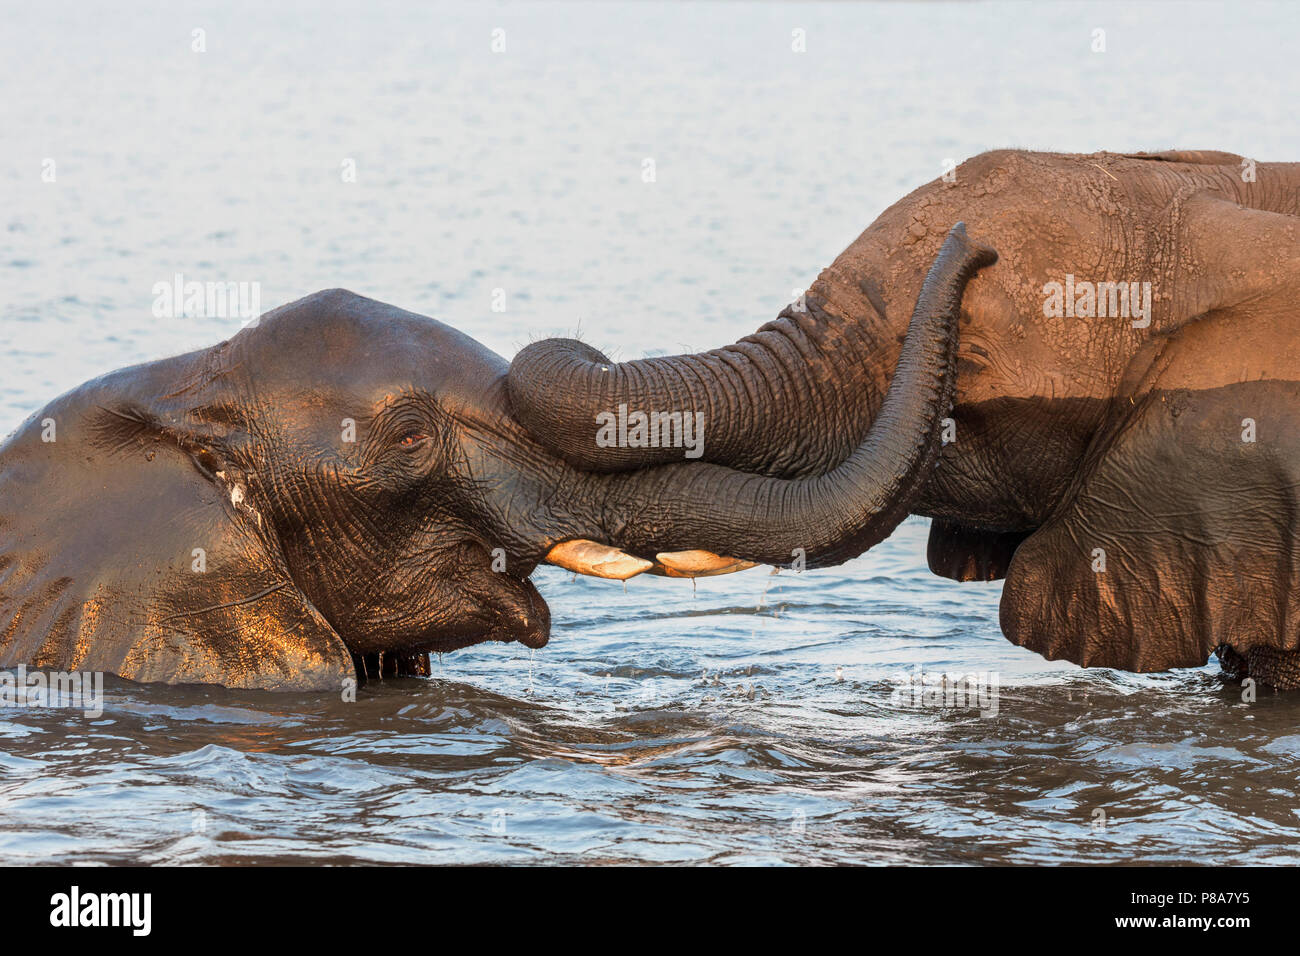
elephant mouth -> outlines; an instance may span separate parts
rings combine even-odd
[[[530,578],[495,573],[491,593],[481,592],[476,595],[480,610],[451,630],[440,628],[403,642],[401,646],[379,651],[350,652],[358,681],[407,677],[426,677],[431,675],[430,655],[448,653],[488,642],[519,643],[533,650],[543,647],[549,642],[551,620],[549,608]]]
[[[477,639],[472,639],[467,643],[480,643],[486,640],[517,642],[533,650],[540,649],[549,642],[551,619],[549,607],[532,581],[530,577],[517,578],[511,577],[506,597],[495,606],[495,623],[489,634]]]
[[[351,653],[353,666],[358,683],[378,679],[389,679],[405,677],[427,677],[431,671],[428,653],[390,652],[373,652],[366,654]]]
[[[429,655],[448,653],[488,642],[519,643],[533,651],[548,645],[551,627],[550,609],[529,575],[498,571],[487,579],[477,578],[467,589],[480,610],[454,631],[441,630],[421,636],[403,648],[351,654],[359,680],[430,676]],[[663,552],[648,560],[591,539],[573,539],[551,547],[543,562],[586,575],[622,581],[642,573],[684,578],[724,574],[755,566],[752,562],[722,557],[707,551]],[[534,558],[522,564],[530,573],[536,565]]]

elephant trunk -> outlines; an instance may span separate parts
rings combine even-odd
[[[811,293],[753,334],[727,346],[698,354],[667,356],[616,363],[591,346],[573,339],[546,339],[522,348],[511,363],[507,384],[513,415],[540,443],[580,470],[599,472],[626,471],[685,460],[719,463],[750,472],[789,478],[823,473],[846,459],[860,443],[884,397],[886,375],[902,339],[883,314],[839,315]],[[655,416],[670,428],[703,426],[705,435],[692,446],[665,440],[653,432],[649,441],[610,442],[601,438],[600,422],[634,422],[637,415]]]
[[[942,421],[953,402],[960,302],[967,281],[981,268],[996,262],[996,252],[967,239],[962,223],[951,230],[920,291],[892,382],[870,430],[849,458],[824,475],[798,480],[764,477],[713,464],[674,464],[628,474],[592,476],[604,501],[600,523],[610,544],[644,558],[689,547],[786,567],[803,557],[808,567],[835,564],[856,556],[888,536],[906,514],[937,459]]]

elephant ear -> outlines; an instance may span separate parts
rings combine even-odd
[[[1079,484],[1071,506],[1025,540],[1012,557],[1001,605],[1001,626],[1008,639],[1052,659],[1066,659],[1079,664],[1145,671],[1203,665],[1212,651],[1224,643],[1243,653],[1257,646],[1292,652],[1300,642],[1300,529],[1300,442],[1300,384],[1263,381],[1203,391],[1184,389],[1152,392],[1100,453]],[[1243,441],[1244,418],[1256,420],[1256,442]]]
[[[1189,255],[1217,236],[1220,254],[1200,261],[1214,262],[1221,279],[1194,293],[1212,296],[1193,310],[1200,317],[1151,345],[1144,368],[1116,403],[1124,412],[1093,444],[1066,506],[1015,550],[1002,596],[1001,624],[1008,639],[1053,659],[1139,671],[1203,665],[1214,649],[1226,644],[1243,656],[1287,654],[1300,647],[1300,341],[1294,333],[1300,278],[1300,221],[1211,201],[1199,206],[1188,230]]]
[[[224,386],[211,372],[214,350],[124,370],[83,385],[39,412],[0,448],[0,666],[26,665],[52,669],[99,671],[142,682],[205,683],[260,689],[338,689],[354,672],[350,655],[341,639],[292,583],[247,496],[243,476],[223,462],[220,447],[236,439],[229,426],[214,427],[212,396]]]

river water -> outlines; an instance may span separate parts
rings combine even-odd
[[[153,286],[174,278],[258,283],[262,310],[337,285],[446,320],[507,356],[532,338],[575,331],[624,358],[705,348],[731,341],[770,318],[888,204],[942,172],[944,162],[1003,145],[1075,151],[1213,147],[1273,161],[1300,158],[1294,44],[1300,13],[1293,5],[650,4],[396,5],[129,4],[82,9],[6,2],[0,7],[0,433],[65,389],[105,370],[217,342],[239,328],[237,318],[155,318]],[[538,571],[556,626],[544,651],[489,644],[443,657],[431,678],[365,686],[356,700],[110,683],[102,716],[51,708],[0,708],[0,862],[200,862],[1296,862],[1299,858],[1300,694],[1263,693],[1252,703],[1208,667],[1145,677],[1047,662],[1006,642],[996,625],[1000,585],[947,583],[924,569],[925,522],[910,518],[886,544],[841,568],[775,576],[765,569],[691,583],[645,577],[621,584]],[[914,689],[944,675],[970,675],[980,694],[939,703]]]

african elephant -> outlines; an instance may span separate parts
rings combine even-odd
[[[1292,689],[1300,680],[1300,164],[1258,163],[1222,152],[1069,155],[1000,150],[977,156],[890,207],[819,276],[803,298],[753,334],[714,351],[615,363],[580,341],[557,339],[533,343],[515,357],[508,380],[515,414],[540,442],[577,468],[608,474],[676,459],[680,448],[593,444],[593,417],[617,408],[702,414],[708,433],[700,459],[756,475],[806,479],[837,468],[889,410],[881,404],[903,333],[903,317],[949,224],[962,219],[1001,259],[971,282],[962,306],[956,404],[936,472],[885,507],[933,517],[927,558],[933,572],[959,580],[1006,579],[999,617],[1006,637],[1049,658],[1142,672],[1203,665],[1215,649],[1229,674]],[[776,542],[751,524],[749,486],[736,479],[710,489],[700,480],[695,515],[672,524],[655,501],[626,515],[615,542],[633,553],[692,546],[748,559],[789,565],[788,535]]]
[[[689,576],[719,567],[716,557],[666,552],[646,561],[601,544],[619,539],[622,520],[653,496],[678,520],[692,508],[697,481],[743,481],[753,489],[756,521],[776,495],[800,495],[790,526],[824,525],[823,560],[843,560],[893,528],[892,502],[906,497],[937,456],[941,419],[951,404],[961,292],[971,274],[994,257],[954,229],[919,291],[884,413],[837,469],[808,480],[755,479],[719,465],[672,465],[638,474],[591,475],[575,469],[539,445],[508,413],[505,360],[445,324],[344,291],[321,292],[281,307],[216,347],[118,371],[83,384],[34,415],[0,447],[0,665],[107,672],[131,679],[274,689],[340,689],[349,678],[426,672],[428,655],[495,638],[540,648],[549,639],[550,611],[527,576],[542,559],[579,571],[621,578],[648,569]]]

